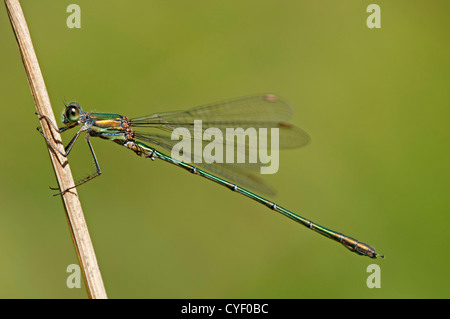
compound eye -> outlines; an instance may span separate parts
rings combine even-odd
[[[70,105],[67,109],[65,115],[69,122],[76,122],[79,120],[80,116],[80,110],[78,107]]]

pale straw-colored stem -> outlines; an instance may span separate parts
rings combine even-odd
[[[94,299],[101,298],[107,298],[107,296],[95,254],[76,189],[74,188],[61,195],[73,241],[83,274],[89,297]],[[38,113],[46,116],[54,123],[56,123],[42,74],[38,62],[24,15],[22,9],[18,0],[5,0],[6,7],[17,42],[28,79],[29,84],[36,108]],[[49,153],[53,167],[60,189],[64,190],[75,184],[66,158],[49,147]],[[51,127],[44,118],[41,118],[41,125],[45,136],[62,151],[65,151],[61,141],[60,134]]]

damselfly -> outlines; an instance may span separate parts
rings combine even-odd
[[[279,148],[291,148],[303,146],[309,142],[309,135],[302,130],[286,122],[290,119],[292,112],[288,104],[274,95],[268,94],[237,99],[195,108],[188,111],[162,113],[131,119],[118,114],[104,113],[91,113],[83,112],[79,104],[74,102],[67,105],[63,114],[64,127],[59,128],[46,117],[42,115],[53,128],[61,133],[78,126],[82,126],[65,148],[65,152],[59,151],[43,134],[39,127],[38,130],[52,148],[64,156],[68,156],[80,135],[84,133],[96,167],[95,173],[77,182],[73,186],[57,194],[62,194],[100,175],[101,171],[89,137],[98,137],[112,141],[133,151],[138,155],[154,160],[159,159],[183,168],[189,172],[203,177],[256,201],[281,214],[323,235],[340,243],[355,253],[373,258],[382,257],[370,246],[343,234],[321,226],[237,185],[243,185],[263,193],[271,193],[270,189],[260,181],[253,171],[260,166],[261,162],[245,163],[219,163],[206,159],[202,161],[197,159],[195,166],[186,161],[180,160],[162,153],[155,148],[162,148],[170,151],[178,141],[172,138],[171,133],[180,126],[192,133],[194,143],[197,135],[194,128],[194,121],[202,120],[202,134],[208,129],[213,127],[225,136],[227,128],[243,128],[237,134],[246,134],[248,128],[254,128],[279,129]],[[251,150],[249,143],[242,144],[246,136],[237,136],[239,141],[231,149],[248,157]],[[230,143],[223,139],[218,138],[219,145]],[[191,157],[195,155],[188,152],[184,156]]]

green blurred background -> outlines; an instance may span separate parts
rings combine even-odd
[[[271,91],[289,100],[295,111],[292,123],[308,131],[313,142],[305,148],[281,152],[279,173],[263,178],[279,191],[274,201],[316,222],[366,242],[387,256],[383,261],[361,257],[250,200],[165,163],[143,159],[111,142],[92,140],[104,175],[78,189],[109,298],[449,298],[449,148],[450,2],[439,1],[375,1],[381,8],[381,30],[366,27],[368,1],[273,1],[204,1],[96,1],[76,1],[81,8],[81,29],[68,29],[66,7],[73,1],[21,1],[52,103],[59,121],[64,102],[77,101],[88,111],[116,112],[132,117],[158,112],[185,109],[230,98]],[[66,288],[66,266],[77,262],[62,203],[47,187],[57,185],[44,141],[35,129],[39,124],[13,32],[4,7],[0,15],[2,123],[0,186],[0,298],[86,298],[86,290]],[[69,160],[76,179],[95,171],[85,143],[80,142]],[[374,263],[381,267],[381,289],[366,287],[367,266]]]

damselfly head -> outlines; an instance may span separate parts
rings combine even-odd
[[[66,105],[66,108],[63,114],[63,123],[68,125],[71,124],[78,122],[80,118],[82,111],[81,112],[81,107],[78,103],[74,102],[70,103],[71,104]]]

